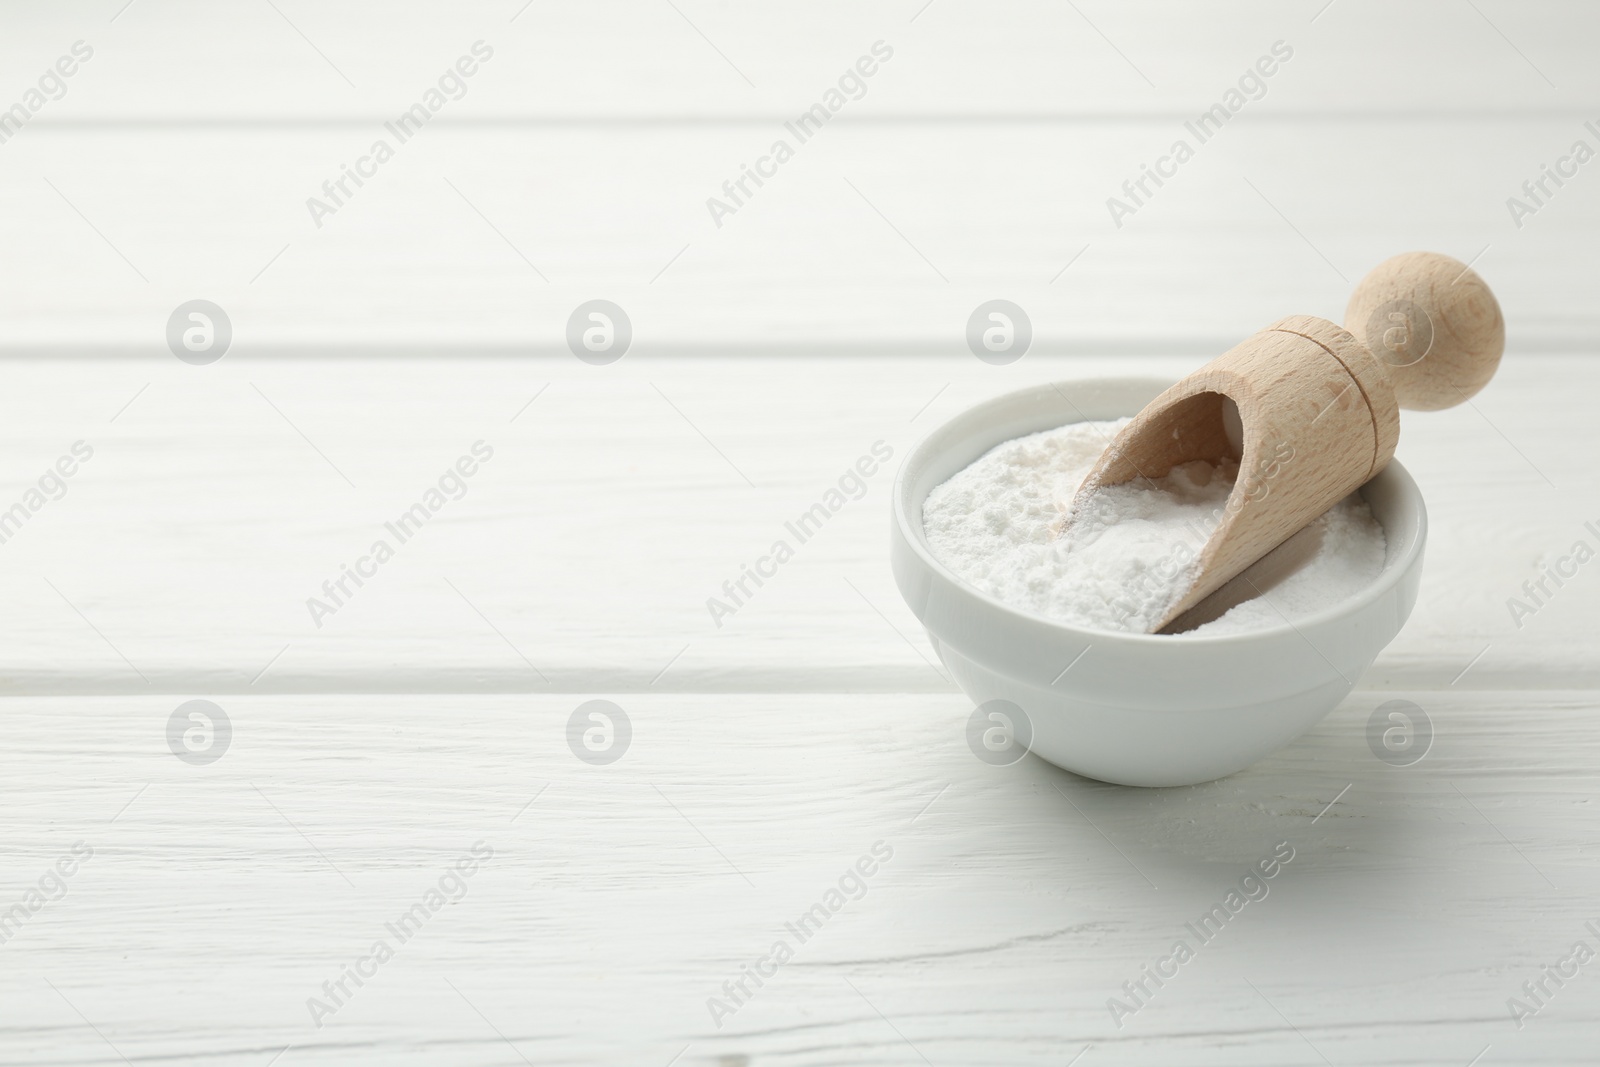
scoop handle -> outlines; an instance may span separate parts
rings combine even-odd
[[[1357,285],[1346,314],[1347,328],[1310,316],[1288,316],[1250,337],[1163,392],[1119,432],[1079,488],[1057,535],[1101,488],[1141,477],[1158,479],[1181,462],[1236,457],[1242,470],[1221,518],[1193,563],[1195,582],[1154,628],[1159,629],[1240,573],[1384,468],[1394,453],[1400,432],[1398,407],[1429,410],[1460,404],[1481,389],[1496,371],[1504,348],[1504,321],[1494,295],[1469,265],[1436,253],[1406,253],[1379,264]],[[1228,436],[1230,401],[1239,433]]]
[[[1456,405],[1476,394],[1493,376],[1501,360],[1506,335],[1500,305],[1486,283],[1471,267],[1449,256],[1425,251],[1399,254],[1377,265],[1359,282],[1347,306],[1344,327],[1364,345],[1390,384],[1399,407],[1416,410],[1436,410]]]

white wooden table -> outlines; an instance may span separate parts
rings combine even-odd
[[[0,1064],[382,1064],[1558,1064],[1595,1062],[1600,962],[1558,983],[1545,976],[1580,940],[1599,952],[1600,564],[1586,565],[1521,621],[1507,604],[1600,522],[1596,425],[1600,163],[1582,168],[1517,227],[1505,202],[1600,119],[1589,9],[1561,3],[960,4],[501,3],[338,7],[100,0],[3,14],[1,108],[82,39],[95,53],[0,150],[0,516],[20,502],[28,516],[0,545],[0,588],[12,623],[1,646]],[[1424,488],[1433,522],[1421,602],[1353,696],[1306,737],[1240,775],[1194,788],[1134,791],[1077,778],[1034,759],[994,769],[965,748],[966,701],[943,674],[887,573],[884,529],[892,468],[922,434],[972,402],[1032,382],[1105,374],[1179,374],[1275,317],[1295,311],[1339,317],[1353,280],[1387,254],[1418,246],[1472,260],[1501,296],[1511,335],[1501,375],[1470,407],[1408,416],[1399,455]],[[705,603],[879,440],[897,457],[734,616],[716,625]],[[1119,229],[1104,204],[1280,39],[1295,53],[1231,122]],[[494,57],[320,229],[304,204],[480,39]],[[894,58],[719,229],[704,204],[881,39]],[[479,441],[494,454],[318,626],[307,606]],[[966,316],[997,296],[1027,309],[1036,339],[1020,363],[988,367],[965,349]],[[566,349],[567,316],[595,297],[626,308],[635,337],[620,363],[590,367]],[[167,351],[167,316],[193,298],[225,308],[234,338],[222,361],[194,367]],[[1424,759],[1393,767],[1368,747],[1368,719],[1391,699],[1420,706],[1435,734]],[[568,744],[574,709],[599,698],[623,708],[632,738],[614,763],[586,763]],[[232,734],[211,763],[175,757],[168,721],[190,699],[219,705]],[[1294,857],[1206,944],[1188,930],[1274,849]],[[790,928],[875,849],[835,911],[803,940]],[[69,478],[27,495],[77,441],[94,452]],[[1182,938],[1196,951],[1159,989],[1143,976]]]

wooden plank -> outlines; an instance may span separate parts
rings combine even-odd
[[[887,491],[901,457],[938,422],[979,399],[1031,383],[1100,374],[1182,374],[1193,360],[1028,358],[998,369],[967,358],[649,359],[591,368],[575,360],[301,360],[273,363],[243,355],[203,368],[174,361],[5,363],[9,387],[0,398],[0,512],[12,506],[79,439],[96,450],[67,486],[0,547],[0,592],[11,609],[0,673],[9,692],[490,691],[772,690],[950,691],[886,568]],[[1507,603],[1588,533],[1600,487],[1583,448],[1597,370],[1584,359],[1513,354],[1472,407],[1407,415],[1398,455],[1422,484],[1432,529],[1421,600],[1409,625],[1366,678],[1367,686],[1586,686],[1594,683],[1600,587],[1585,566],[1532,613],[1514,617]],[[731,618],[714,619],[706,602],[788,532],[784,524],[806,510],[880,439],[895,458]],[[495,450],[466,486],[404,544],[388,529],[480,440]],[[338,605],[322,590],[383,538],[396,554]],[[312,619],[311,597],[338,609]]]
[[[1598,1020],[1586,985],[1569,981],[1519,1030],[1507,1004],[1590,931],[1599,587],[1586,565],[1519,618],[1510,604],[1600,524],[1587,406],[1600,330],[1589,291],[1600,205],[1581,172],[1519,226],[1506,201],[1582,137],[1600,77],[1587,53],[1595,13],[1575,5],[1307,3],[848,3],[754,9],[705,3],[264,5],[254,9],[110,0],[12,11],[0,39],[1,109],[79,37],[96,57],[0,151],[7,254],[0,266],[0,516],[36,487],[50,496],[0,548],[3,818],[0,1062],[417,1063],[1462,1063],[1581,1061]],[[1407,246],[1472,258],[1505,303],[1513,347],[1499,379],[1467,409],[1407,417],[1399,454],[1423,486],[1433,522],[1422,596],[1411,623],[1341,708],[1307,737],[1236,777],[1191,789],[1136,792],[1079,780],[1033,759],[999,770],[973,759],[961,736],[969,708],[936,666],[884,566],[884,521],[892,469],[926,430],[971,402],[1033,382],[1098,374],[1175,375],[1285,312],[1340,315],[1351,283],[1371,264]],[[479,37],[496,57],[320,229],[305,204]],[[704,603],[880,439],[896,458],[720,629]],[[1279,37],[1294,44],[1293,62],[1119,228],[1106,205]],[[894,59],[720,228],[706,205],[878,38]],[[1283,841],[1296,857],[1191,963],[1118,1026],[1114,997]],[[970,308],[999,295],[1028,308],[1037,340],[1022,363],[988,368],[964,351]],[[595,296],[618,300],[634,319],[635,345],[619,365],[586,367],[565,351],[566,317]],[[167,354],[163,329],[175,305],[199,296],[224,305],[236,331],[227,359],[193,368]],[[1437,732],[1426,759],[1401,769],[1375,758],[1365,732],[1380,703],[1413,700]],[[189,766],[168,750],[174,705],[199,695],[225,706],[233,740],[217,763]],[[634,736],[621,761],[589,766],[568,749],[569,716],[594,696],[624,705]],[[388,928],[480,840],[495,856],[405,944]],[[880,840],[894,855],[805,943],[786,930]],[[405,543],[387,529],[482,440],[494,455]],[[383,537],[398,550],[318,628],[306,602]],[[783,937],[797,954],[719,1027],[707,1005]],[[19,924],[10,911],[79,840],[95,853]],[[364,986],[325,991],[381,937],[397,951]],[[57,491],[39,479],[80,441],[94,452]],[[318,1029],[308,997],[337,1008]]]
[[[1122,187],[1188,134],[1177,119],[1122,123],[894,123],[830,126],[802,145],[777,122],[685,127],[423,130],[332,213],[313,219],[306,203],[367,153],[384,128],[24,132],[6,144],[0,194],[10,245],[0,272],[1,351],[12,355],[160,354],[173,308],[198,297],[219,303],[232,321],[237,354],[566,353],[564,327],[577,305],[600,296],[622,305],[634,325],[633,354],[800,354],[822,350],[960,354],[967,316],[998,294],[1029,311],[1039,353],[1211,352],[1290,311],[1340,317],[1356,279],[1395,251],[1425,247],[1472,261],[1503,300],[1514,343],[1546,350],[1587,346],[1600,332],[1585,281],[1599,266],[1600,188],[1579,174],[1532,216],[1513,220],[1506,201],[1581,136],[1600,146],[1578,118],[1262,122],[1240,117],[1128,214],[1111,215],[1109,199],[1134,204]],[[728,216],[707,207],[782,137],[796,154]],[[1329,156],[1328,143],[1361,147]]]
[[[1577,1062],[1600,1019],[1589,984],[1569,981],[1519,1032],[1506,1003],[1581,938],[1593,946],[1592,804],[1600,718],[1592,694],[1403,693],[1426,707],[1438,737],[1422,762],[1402,769],[1374,759],[1363,734],[1377,698],[1355,698],[1300,742],[1235,777],[1191,789],[1129,790],[1082,781],[1030,758],[1008,769],[980,764],[964,746],[962,700],[946,695],[627,697],[634,739],[621,761],[599,768],[576,760],[563,740],[573,697],[229,698],[233,743],[216,763],[190,767],[168,754],[163,730],[174,701],[146,698],[5,701],[3,902],[10,906],[80,839],[94,854],[5,943],[0,1058],[17,1064],[151,1059],[243,1064],[350,1063],[676,1062],[1043,1063],[1361,1063],[1464,1064],[1490,1044],[1498,1062]],[[479,840],[495,855],[404,945],[387,928]],[[1208,944],[1185,930],[1285,841],[1294,855]],[[786,930],[879,840],[893,853],[805,944]],[[706,1001],[781,938],[794,943],[794,957],[717,1028]],[[1182,937],[1196,956],[1118,1028],[1106,1003]],[[306,1002],[385,938],[395,955],[315,1028]]]
[[[1265,110],[1390,112],[1396,105],[1460,114],[1582,106],[1600,87],[1584,46],[1594,29],[1594,13],[1581,4],[1484,1],[1473,8],[1443,0],[1420,0],[1397,8],[1368,0],[1209,3],[1016,0],[979,6],[913,0],[771,4],[747,7],[688,0],[673,5],[629,0],[560,5],[504,0],[435,6],[420,1],[321,6],[297,0],[237,9],[191,2],[152,4],[83,0],[11,12],[0,56],[19,94],[77,38],[92,43],[96,54],[64,98],[47,105],[52,121],[385,118],[409,105],[477,38],[497,49],[481,80],[450,106],[450,116],[570,118],[784,115],[809,106],[877,39],[897,49],[887,76],[857,103],[870,114],[1188,114],[1213,104],[1278,39],[1296,49],[1281,81],[1257,104]]]

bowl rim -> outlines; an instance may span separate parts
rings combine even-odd
[[[1287,635],[1305,636],[1303,630],[1346,619],[1386,597],[1417,564],[1425,545],[1428,529],[1426,506],[1419,486],[1396,457],[1354,491],[1364,495],[1367,488],[1380,479],[1395,479],[1400,492],[1414,500],[1417,512],[1416,535],[1400,556],[1386,562],[1377,579],[1358,592],[1332,606],[1299,619],[1237,633],[1168,635],[1094,629],[1064,622],[1009,604],[979,589],[939,561],[928,547],[920,513],[925,497],[915,503],[919,513],[914,521],[907,511],[908,473],[921,460],[935,438],[956,422],[989,407],[998,407],[1045,389],[1088,386],[1154,386],[1164,389],[1178,379],[1152,375],[1096,376],[1039,382],[993,396],[963,409],[927,431],[904,456],[892,485],[891,507],[899,536],[924,565],[961,592],[986,607],[1032,625],[1044,626],[1064,636],[1094,642],[1108,641],[1137,647],[1194,648],[1204,645],[1220,646],[1239,645]],[[1043,432],[1089,419],[1069,418],[1054,426],[1031,432]]]

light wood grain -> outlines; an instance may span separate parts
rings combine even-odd
[[[236,731],[231,749],[210,767],[187,767],[165,751],[169,699],[6,700],[4,900],[15,897],[76,840],[95,854],[5,947],[0,1062],[74,1063],[150,1057],[235,1064],[282,1063],[657,1063],[841,1063],[1063,1063],[1091,1044],[1080,1064],[1262,1062],[1462,1065],[1492,1042],[1497,1062],[1567,1062],[1600,1020],[1586,981],[1575,981],[1519,1033],[1504,1001],[1585,933],[1596,885],[1590,849],[1598,719],[1592,694],[1407,693],[1430,715],[1438,739],[1420,764],[1396,769],[1374,758],[1362,733],[1378,698],[1357,696],[1288,750],[1220,783],[1175,790],[1133,790],[1087,783],[1032,759],[1002,770],[978,762],[962,740],[967,707],[954,695],[625,697],[635,739],[621,762],[597,769],[572,758],[562,734],[575,698],[241,697],[224,701]],[[491,843],[495,859],[320,1030],[305,1005],[477,840]],[[1281,841],[1295,857],[1197,958],[1119,1030],[1105,1003]],[[748,1005],[717,1030],[705,1003],[880,839],[894,855]]]
[[[1162,479],[1185,463],[1235,464],[1236,480],[1205,543],[1175,565],[1187,573],[1190,584],[1152,623],[1150,632],[1158,632],[1318,518],[1388,465],[1399,428],[1392,393],[1371,400],[1348,368],[1359,359],[1375,372],[1371,356],[1346,332],[1325,320],[1302,316],[1283,319],[1258,332],[1171,386],[1142,409],[1114,438],[1078,490],[1062,537],[1070,537],[1070,523],[1103,489],[1141,479]],[[1388,449],[1379,455],[1380,436]]]
[[[295,691],[745,689],[945,690],[948,686],[893,586],[884,559],[887,490],[899,457],[938,420],[984,397],[1039,381],[1096,374],[1182,373],[1184,360],[1033,360],[995,368],[965,359],[627,360],[603,369],[561,361],[257,361],[246,357],[196,369],[165,356],[152,363],[8,364],[11,387],[0,401],[0,501],[9,506],[78,438],[97,448],[61,500],[48,504],[0,549],[0,590],[20,620],[0,653],[11,692],[139,692]],[[1367,685],[1587,685],[1594,677],[1597,577],[1584,567],[1533,615],[1515,620],[1506,602],[1587,533],[1600,483],[1572,436],[1586,433],[1586,396],[1599,385],[1585,360],[1511,355],[1493,385],[1466,407],[1413,415],[1398,455],[1419,481],[1432,518],[1421,599],[1411,623],[1368,674]],[[357,558],[478,439],[496,448],[461,500],[451,502],[336,614],[316,627],[306,602]],[[734,617],[715,623],[706,602],[761,554],[879,439],[896,457]]]
[[[1195,556],[1188,588],[1152,623],[1151,632],[1161,631],[1387,467],[1399,440],[1399,406],[1434,411],[1465,402],[1491,380],[1504,352],[1504,320],[1492,292],[1466,263],[1435,253],[1405,253],[1381,263],[1359,281],[1346,314],[1348,329],[1315,316],[1291,315],[1269,325],[1171,386],[1142,410],[1115,437],[1077,491],[1062,533],[1102,489],[1139,479],[1165,478],[1178,464],[1235,462],[1239,477],[1209,538]],[[1410,340],[1387,340],[1397,320]]]
[[[1480,0],[1479,11],[1447,0],[1418,0],[1398,7],[1372,0],[1213,3],[1020,0],[977,6],[925,0],[752,4],[607,0],[580,5],[474,0],[441,7],[420,1],[328,6],[293,0],[232,10],[191,0],[125,5],[127,0],[73,0],[9,11],[0,54],[19,91],[77,37],[94,43],[98,55],[49,115],[82,120],[311,120],[386,117],[412,101],[472,40],[483,37],[498,48],[488,79],[453,104],[462,116],[576,119],[790,115],[813,100],[874,40],[883,38],[898,48],[891,74],[858,102],[868,114],[1191,116],[1216,101],[1277,38],[1297,50],[1251,111],[1282,114],[1317,110],[1385,117],[1397,107],[1453,115],[1583,109],[1600,88],[1584,42],[1594,14],[1582,3]]]
[[[1506,203],[1587,131],[1596,78],[1583,50],[1588,8],[1416,3],[1397,10],[1371,3],[1056,5],[1029,1],[980,10],[935,2],[749,11],[643,2],[562,7],[508,2],[438,10],[422,5],[219,12],[201,4],[133,4],[87,3],[13,12],[2,49],[16,71],[41,70],[81,35],[96,38],[97,56],[5,148],[0,184],[8,253],[0,267],[1,352],[57,355],[159,351],[162,324],[176,304],[203,295],[229,309],[241,352],[561,352],[561,327],[576,304],[601,292],[630,310],[641,356],[654,352],[960,351],[965,316],[998,292],[1034,317],[1038,351],[1172,350],[1212,355],[1288,310],[1335,317],[1354,277],[1400,248],[1429,246],[1474,262],[1501,294],[1521,344],[1571,348],[1600,336],[1584,280],[1595,270],[1596,187],[1580,174],[1520,226]],[[305,205],[481,35],[498,42],[497,58],[333,218],[316,228]],[[733,217],[716,226],[706,205],[878,38],[892,40],[897,56]],[[1107,204],[1162,154],[1281,37],[1296,55],[1133,216],[1114,219]]]
[[[1504,317],[1494,295],[1481,277],[1460,261],[1433,253],[1403,253],[1372,268],[1353,293],[1344,318],[1345,325],[1377,359],[1376,363],[1403,408],[1435,411],[1466,401],[1491,380],[1501,358],[1505,337]]]
[[[1416,3],[709,3],[268,4],[82,0],[5,11],[0,109],[81,38],[96,55],[0,152],[0,516],[81,439],[95,456],[1,548],[1,906],[16,900],[79,839],[96,854],[0,951],[0,1064],[379,1064],[1323,1064],[1575,1063],[1590,1060],[1596,1002],[1580,979],[1519,1033],[1504,1001],[1581,936],[1591,913],[1599,585],[1587,566],[1519,626],[1506,602],[1600,524],[1589,407],[1600,328],[1592,302],[1600,201],[1583,173],[1517,226],[1506,200],[1587,132],[1599,83],[1586,4]],[[1470,405],[1410,420],[1398,454],[1422,485],[1432,522],[1422,594],[1412,621],[1341,709],[1305,738],[1239,776],[1189,790],[1129,791],[1078,780],[1034,760],[995,770],[964,748],[965,701],[940,672],[883,565],[890,464],[720,630],[704,604],[880,439],[902,456],[923,432],[971,402],[1034,382],[1113,373],[1178,377],[1287,311],[1337,317],[1354,277],[1397,250],[1419,246],[1470,259],[1502,298],[1511,341],[1504,369]],[[1104,1003],[1276,843],[1298,850],[1271,889],[1120,1031]],[[496,50],[469,88],[319,230],[305,203],[480,37]],[[895,858],[721,1031],[706,1012],[710,998],[879,839]],[[320,1032],[305,1005],[479,839],[497,856]],[[895,58],[720,229],[706,204],[879,38]],[[481,439],[494,458],[320,630],[305,603]],[[1119,228],[1107,205],[1280,38],[1296,50],[1268,87]],[[599,296],[626,307],[636,339],[620,364],[589,368],[567,354],[562,327],[577,304]],[[972,308],[998,296],[1021,303],[1035,327],[1031,353],[1008,368],[979,364],[962,338]],[[162,337],[174,306],[200,296],[222,304],[236,329],[228,357],[208,368],[179,364]],[[1403,770],[1373,757],[1363,731],[1379,703],[1403,696],[1433,718],[1435,749]],[[190,696],[222,703],[237,732],[221,761],[193,768],[167,751],[167,718]],[[568,715],[595,696],[623,704],[636,734],[620,763],[593,768],[566,749]]]
[[[1501,297],[1514,346],[1572,349],[1600,336],[1585,280],[1595,271],[1600,194],[1580,176],[1519,229],[1505,207],[1522,182],[1585,131],[1577,119],[1258,124],[1242,115],[1119,229],[1105,203],[1182,132],[1182,122],[1065,124],[998,123],[829,125],[719,229],[705,204],[783,133],[781,124],[504,131],[425,129],[318,230],[305,203],[371,144],[371,130],[100,130],[37,136],[31,127],[6,144],[0,191],[10,247],[0,271],[5,353],[52,356],[161,353],[166,320],[178,303],[204,296],[228,310],[238,354],[566,353],[562,329],[577,304],[602,295],[626,308],[635,325],[634,354],[802,354],[824,350],[965,354],[964,325],[977,304],[1002,295],[1028,311],[1038,353],[1179,352],[1212,357],[1284,313],[1340,318],[1353,281],[1399,248],[1432,247],[1474,264]],[[1330,141],[1360,140],[1367,150],[1331,164],[1318,149]]]

